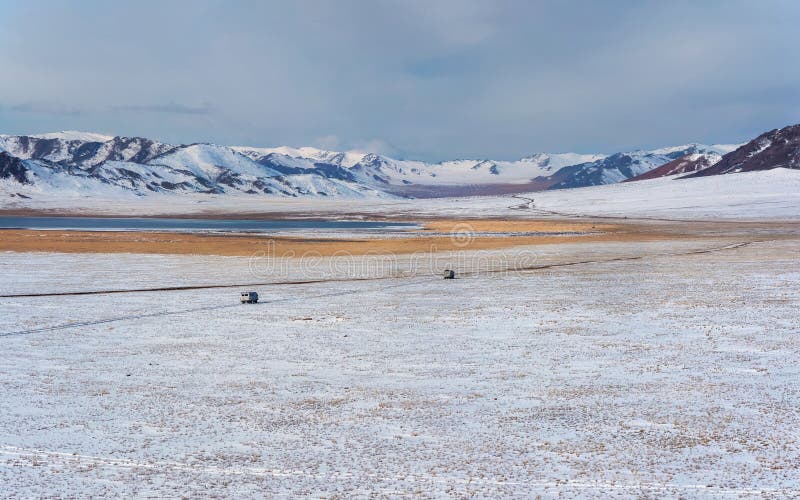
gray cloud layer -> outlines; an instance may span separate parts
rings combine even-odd
[[[766,129],[800,121],[799,3],[793,0],[623,1],[530,1],[438,0],[193,2],[0,1],[0,68],[0,131],[14,133],[77,129],[155,137],[174,142],[206,141],[255,145],[314,144],[332,148],[369,147],[403,156],[436,159],[455,157],[515,158],[536,151],[612,151],[694,141],[716,142],[744,140]]]

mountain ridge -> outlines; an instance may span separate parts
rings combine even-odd
[[[89,197],[98,189],[136,196],[146,196],[152,193],[242,194],[284,197],[325,197],[366,198],[467,196],[501,194],[602,185],[647,177],[648,172],[693,155],[708,163],[673,173],[686,173],[704,166],[700,173],[741,147],[737,145],[706,145],[695,143],[656,149],[620,152],[609,155],[597,153],[535,153],[516,160],[464,159],[432,163],[414,160],[400,160],[376,153],[357,151],[332,151],[310,147],[295,148],[286,146],[268,148],[200,143],[176,145],[141,137],[110,136],[91,132],[63,131],[52,133],[25,135],[0,135],[0,151],[3,155],[0,173],[0,192],[23,194],[27,196],[54,195],[64,191]]]
[[[773,130],[764,133],[730,153],[724,156],[717,162],[709,167],[683,177],[687,178],[743,172],[770,170],[776,168],[800,169],[800,123]]]

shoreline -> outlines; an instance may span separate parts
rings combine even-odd
[[[0,230],[0,251],[27,252],[84,253],[121,253],[246,256],[267,251],[278,257],[353,255],[381,255],[442,252],[468,250],[492,250],[519,246],[564,243],[610,241],[636,241],[663,239],[658,235],[623,230],[619,225],[549,221],[439,219],[422,223],[423,227],[404,231],[404,237],[359,237],[357,233],[343,233],[342,237],[305,235],[297,236],[262,234],[144,231],[109,231],[6,229]]]
[[[0,229],[0,252],[108,253],[186,255],[248,256],[269,254],[278,257],[326,257],[342,255],[393,255],[463,251],[495,250],[516,247],[572,243],[584,245],[601,242],[625,242],[633,244],[653,241],[739,238],[746,235],[751,239],[756,235],[773,239],[800,239],[800,223],[773,221],[759,223],[742,221],[737,223],[718,224],[706,222],[626,221],[557,219],[435,218],[411,217],[407,214],[391,220],[419,223],[419,227],[366,237],[345,229],[340,235],[328,232],[317,235],[301,230],[296,236],[278,232],[256,233],[232,233],[147,230],[143,231],[35,229]]]

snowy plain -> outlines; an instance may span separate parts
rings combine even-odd
[[[294,259],[274,266],[244,258],[141,255],[1,254],[1,295],[139,288],[156,285],[267,282],[274,279],[374,277],[370,280],[253,287],[263,298],[257,305],[238,305],[238,288],[53,297],[0,298],[0,379],[0,488],[6,496],[351,496],[356,495],[415,496],[800,496],[800,378],[797,309],[800,303],[797,241],[765,241],[742,246],[731,240],[520,247],[508,252],[450,253],[431,261],[404,257],[307,264]],[[478,257],[496,265],[589,263],[524,271],[467,273]],[[433,272],[448,263],[461,263],[460,279],[445,281]]]

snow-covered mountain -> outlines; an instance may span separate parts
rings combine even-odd
[[[506,183],[527,183],[533,178],[553,173],[566,166],[597,160],[606,157],[600,154],[578,154],[572,153],[550,154],[539,153],[516,161],[474,160],[454,160],[436,163],[408,160],[399,160],[376,154],[352,151],[346,152],[335,152],[306,147],[297,149],[284,147],[276,148],[259,148],[233,147],[232,149],[260,163],[284,172],[294,172],[294,169],[323,170],[326,175],[332,175],[379,187],[415,185],[448,186]]]
[[[618,183],[644,174],[656,168],[689,155],[700,155],[719,160],[722,154],[729,152],[735,145],[719,145],[707,146],[699,144],[689,144],[689,145],[645,151],[637,151],[625,153],[617,153],[597,161],[566,167],[549,178],[552,182],[550,189],[561,189]]]
[[[631,182],[671,176],[699,171],[717,163],[722,157],[719,153],[713,152],[706,152],[702,153],[690,153],[639,175],[627,179],[622,182]]]
[[[482,159],[445,161],[437,163],[397,159],[369,152],[355,151],[337,152],[308,147],[296,148],[286,147],[266,148],[204,144],[173,145],[141,137],[114,137],[93,133],[69,131],[26,136],[0,134],[0,201],[6,196],[29,198],[70,194],[74,196],[146,196],[154,193],[165,194],[197,193],[284,197],[430,197],[510,193],[611,184],[638,177],[668,164],[669,174],[655,172],[653,176],[690,172],[701,167],[709,167],[739,146],[694,144],[644,151],[621,152],[613,154],[539,153],[513,161]],[[771,145],[788,143],[778,137],[769,139]]]
[[[518,185],[517,191],[524,191],[531,179],[551,175],[566,166],[603,159],[603,154],[537,154],[515,161],[473,160],[456,160],[437,163],[396,159],[368,152],[336,152],[307,147],[301,148],[278,147],[274,148],[232,147],[209,144],[172,145],[144,138],[112,137],[93,133],[69,131],[27,136],[0,135],[0,151],[21,162],[13,164],[15,175],[3,172],[0,182],[5,191],[29,196],[66,190],[82,196],[115,189],[140,196],[152,193],[239,193],[255,195],[288,196],[385,197],[414,195],[414,189],[430,189],[433,196],[437,195],[439,188],[505,184]],[[17,177],[24,177],[28,182],[20,184]]]
[[[150,193],[241,193],[255,195],[296,196],[386,197],[391,195],[362,184],[303,170],[284,172],[255,161],[231,148],[209,144],[171,145],[143,138],[109,137],[91,133],[65,132],[35,136],[0,136],[0,151],[4,151],[4,163],[9,171],[0,170],[0,188],[9,193],[32,197],[38,195],[70,192],[77,195],[110,194],[116,191],[121,195],[146,195]],[[25,177],[26,183],[19,183],[19,177]]]
[[[779,168],[800,169],[800,124],[766,132],[748,143],[727,154],[714,164],[686,177],[697,177],[733,173],[768,170]]]
[[[0,135],[0,148],[21,159],[40,160],[49,163],[69,164],[85,168],[93,167],[108,161],[123,161],[137,163],[143,163],[176,148],[173,146],[142,138],[108,137],[95,133],[71,132],[44,134],[33,136],[16,136]]]

